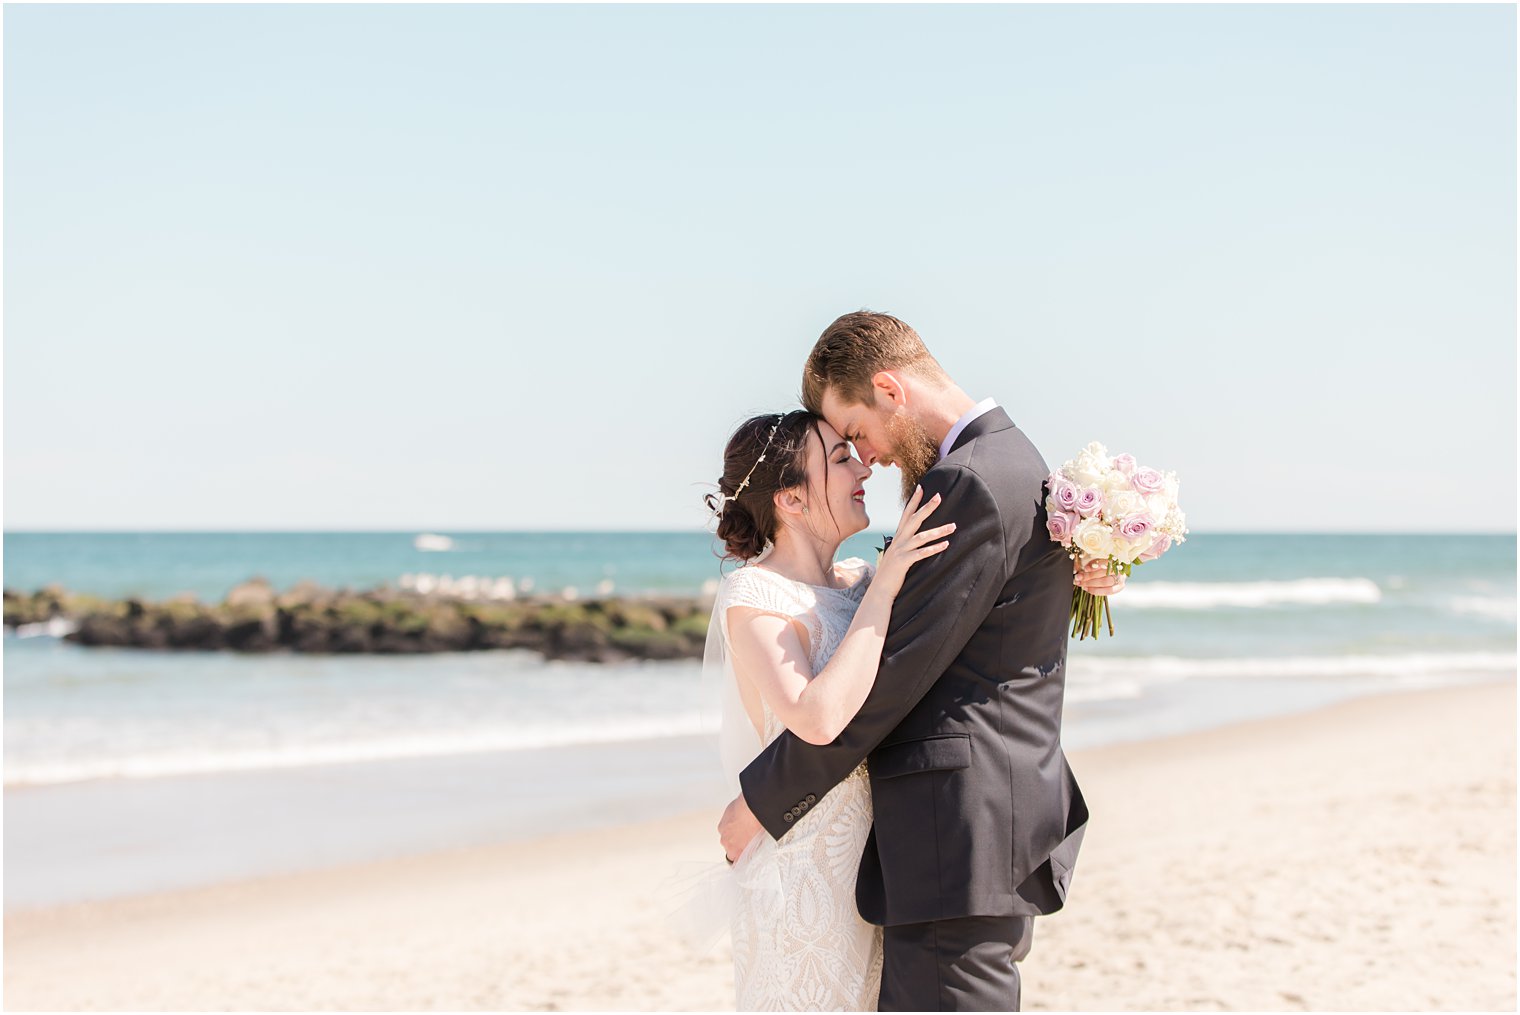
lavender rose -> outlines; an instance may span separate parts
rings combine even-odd
[[[1128,517],[1122,520],[1119,526],[1119,536],[1129,542],[1138,543],[1146,539],[1155,528],[1155,524],[1151,516],[1145,513],[1140,513]]]
[[[1136,491],[1145,496],[1161,492],[1165,489],[1165,476],[1157,470],[1149,467],[1138,467],[1135,472],[1133,478],[1133,484]]]
[[[1050,493],[1061,510],[1068,511],[1075,511],[1078,492],[1074,484],[1059,474],[1055,474],[1049,479]]]
[[[1084,518],[1088,518],[1099,512],[1103,503],[1102,494],[1095,488],[1090,487],[1080,491],[1076,497],[1074,506],[1077,512]]]
[[[1057,510],[1048,512],[1047,519],[1047,528],[1052,538],[1061,542],[1063,546],[1069,546],[1071,534],[1075,530],[1080,517],[1074,513]]]
[[[1157,559],[1170,548],[1172,541],[1170,537],[1164,533],[1157,536],[1149,549],[1142,553],[1139,559],[1143,562]]]

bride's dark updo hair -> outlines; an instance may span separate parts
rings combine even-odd
[[[748,560],[759,556],[776,535],[779,522],[773,496],[779,491],[801,486],[807,482],[807,433],[812,432],[823,442],[819,424],[822,418],[802,408],[783,414],[774,413],[753,417],[740,424],[725,448],[723,473],[718,483],[719,491],[730,499],[748,474],[748,484],[724,506],[715,535],[724,543],[724,559]],[[704,499],[710,509],[719,510],[719,501],[710,493]]]

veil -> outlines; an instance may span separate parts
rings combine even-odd
[[[706,954],[728,933],[742,891],[780,893],[779,876],[769,835],[759,834],[731,865],[724,860],[684,862],[664,886],[663,895],[676,900],[668,919],[673,929],[692,949]],[[728,793],[724,803],[740,795],[739,773],[762,751],[762,742],[743,704],[728,645],[726,611],[733,602],[731,582],[721,581],[715,596],[707,630],[701,674],[701,712],[705,727],[717,726],[717,759]],[[774,546],[768,542],[763,552],[748,563],[764,559]]]
[[[730,800],[740,795],[739,774],[759,753],[763,745],[744,706],[729,652],[725,612],[732,603],[730,583],[720,582],[715,598],[707,630],[702,669],[704,719],[716,716],[718,732],[718,759]],[[765,559],[774,545],[768,542],[763,552],[751,562]]]

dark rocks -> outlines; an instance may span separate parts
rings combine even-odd
[[[242,606],[265,607],[274,605],[277,596],[267,580],[259,575],[231,589],[224,600],[227,606]]]
[[[75,627],[63,637],[80,645],[261,652],[406,654],[512,648],[536,650],[547,658],[603,662],[637,659],[701,658],[711,603],[680,597],[580,600],[547,597],[491,602],[388,588],[364,590],[329,589],[305,580],[279,593],[261,576],[234,587],[221,604],[204,604],[187,592],[156,603],[135,595],[118,601],[71,594],[55,584],[29,594],[4,590],[4,623],[12,628],[63,617]]]
[[[66,638],[82,645],[97,646],[124,646],[133,644],[137,641],[130,625],[123,617],[108,612],[99,612],[84,615],[78,619],[78,628]],[[10,619],[8,615],[5,622],[10,626]]]

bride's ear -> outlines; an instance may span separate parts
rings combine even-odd
[[[806,511],[806,503],[799,495],[797,490],[793,488],[779,491],[774,495],[773,500],[778,513],[800,516]]]

